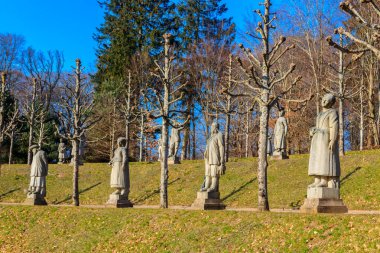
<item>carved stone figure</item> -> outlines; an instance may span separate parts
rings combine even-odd
[[[158,161],[162,162],[160,161],[162,161],[162,140],[161,137],[158,141]]]
[[[67,148],[66,145],[63,141],[63,139],[60,139],[60,142],[58,148],[58,154],[59,152],[58,159],[58,164],[63,164],[66,160],[67,156],[66,158],[66,152]]]
[[[224,139],[222,133],[219,132],[219,124],[214,122],[211,127],[211,135],[207,141],[206,149],[204,154],[205,164],[205,184],[201,191],[207,191],[209,192],[214,191],[218,191],[219,181],[219,176],[224,174],[225,170],[224,151]]]
[[[328,94],[323,97],[322,102],[323,111],[317,116],[316,124],[317,125],[310,130],[310,134],[312,137],[309,162],[309,169],[308,174],[314,177],[316,181],[308,187],[323,187],[338,188],[339,186],[340,169],[339,152],[338,142],[339,124],[338,119],[339,119],[337,111],[332,107],[335,102],[335,98],[332,94]]]
[[[284,117],[285,113],[285,111],[280,109],[279,113],[279,117],[276,122],[276,124],[274,130],[274,147],[273,158],[276,159],[286,159],[288,158],[286,148],[286,138],[288,130],[288,126],[286,118]]]
[[[31,166],[30,178],[30,182],[27,195],[26,203],[34,205],[45,205],[47,204],[45,200],[46,192],[46,177],[48,173],[48,164],[45,152],[37,145],[32,145],[30,148],[33,154],[33,158]]]
[[[326,94],[322,99],[322,104],[323,110],[317,117],[316,122],[316,126],[310,130],[310,134],[312,137],[309,162],[308,175],[314,177],[314,183],[308,186],[307,197],[304,204],[301,208],[301,211],[306,212],[340,212],[338,213],[347,212],[347,207],[345,206],[340,198],[339,188],[340,166],[338,140],[338,133],[339,119],[337,111],[332,107],[335,103],[335,97],[331,94]]]
[[[178,150],[180,143],[181,140],[180,135],[180,130],[183,128],[178,128],[172,127],[169,143],[169,149],[168,160],[169,164],[179,164]]]
[[[214,122],[211,127],[211,135],[207,141],[206,149],[204,154],[205,166],[205,179],[204,184],[198,193],[197,198],[193,204],[193,207],[204,209],[224,209],[225,205],[220,201],[219,184],[219,179],[220,175],[224,174],[226,169],[225,165],[224,154],[225,147],[224,146],[224,139],[222,133],[219,132],[219,123]]]
[[[110,198],[107,203],[108,204],[113,205],[117,207],[129,207],[133,206],[128,199],[130,187],[130,183],[128,161],[128,156],[126,148],[126,138],[120,137],[117,141],[118,148],[114,151],[114,155],[110,163],[112,166],[110,185],[111,187],[116,189],[110,196]]]

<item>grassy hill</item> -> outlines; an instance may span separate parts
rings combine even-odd
[[[341,195],[349,209],[380,210],[380,151],[374,149],[373,151],[351,152],[341,159],[342,168],[341,187]],[[307,176],[308,155],[294,155],[289,160],[277,161],[269,161],[268,178],[270,208],[288,208],[300,206],[305,198],[307,185],[312,182],[312,178]],[[226,205],[233,207],[257,207],[257,182],[256,178],[257,162],[255,157],[247,159],[232,159],[227,165],[227,173],[221,178],[220,185],[221,197]],[[169,205],[191,205],[203,181],[204,169],[202,160],[196,161],[185,161],[180,165],[170,165],[169,170]],[[130,199],[137,205],[159,205],[160,167],[159,163],[131,163],[131,188]],[[80,193],[81,204],[104,204],[112,190],[109,186],[109,180],[111,168],[106,164],[86,164],[80,168]],[[0,184],[0,202],[24,202],[25,194],[29,181],[29,170],[27,165],[3,165],[1,169]],[[71,204],[70,196],[72,187],[72,167],[65,165],[55,165],[50,165],[47,181],[47,202],[53,204]]]
[[[142,209],[79,208],[62,206],[37,207],[0,205],[0,252],[246,252],[380,252],[380,215],[312,215],[288,213],[265,213],[226,211],[205,211]],[[351,152],[342,159],[342,182],[341,195],[349,209],[380,210],[380,151]],[[301,205],[306,193],[306,186],[313,180],[307,176],[308,155],[298,155],[284,161],[270,161],[268,175],[270,207],[275,208],[289,208]],[[256,157],[247,159],[233,159],[227,165],[227,174],[223,176],[220,183],[221,195],[225,204],[231,207],[257,207]],[[169,169],[169,205],[191,205],[202,182],[204,170],[202,161],[186,161],[179,165],[172,165]],[[159,182],[160,168],[158,163],[132,163],[131,168],[131,198],[135,205],[159,205]],[[85,164],[80,170],[81,204],[104,204],[112,191],[109,187],[110,166],[103,164]],[[23,202],[29,179],[27,165],[3,165],[1,169],[0,184],[0,202]],[[51,165],[47,183],[47,201],[51,204],[70,204],[72,168],[68,166]]]

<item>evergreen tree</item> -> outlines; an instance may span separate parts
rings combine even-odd
[[[99,84],[108,77],[124,77],[126,73],[126,67],[130,65],[132,56],[137,52],[146,51],[153,55],[158,51],[162,45],[160,36],[164,33],[175,30],[175,24],[174,11],[175,5],[168,0],[163,0],[159,2],[147,0],[107,0],[99,3],[105,11],[105,22],[98,28],[94,38],[98,43],[98,48],[97,52],[98,60],[97,64],[98,70],[95,76],[95,81]]]

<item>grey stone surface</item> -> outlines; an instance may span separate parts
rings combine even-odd
[[[60,139],[60,142],[58,148],[58,164],[62,164],[65,163],[66,159],[67,159],[66,154],[67,148],[65,143],[64,143],[62,139]]]
[[[168,164],[180,164],[180,160],[178,156],[170,156],[172,157],[168,157]]]
[[[37,145],[32,145],[30,148],[33,154],[33,158],[31,166],[30,178],[30,182],[27,195],[26,203],[33,204],[37,204],[41,203],[46,205],[46,201],[44,199],[46,195],[46,177],[48,173],[48,164],[45,152]]]
[[[24,204],[29,205],[47,205],[47,203],[44,197],[43,197],[38,193],[28,193],[27,196],[26,201],[25,199]]]
[[[340,198],[340,167],[338,145],[338,115],[336,110],[332,108],[335,102],[335,97],[331,94],[326,94],[322,99],[322,104],[323,110],[317,117],[316,126],[310,130],[310,135],[312,136],[312,140],[310,154],[308,174],[314,177],[314,183],[308,186],[307,194],[307,198],[301,208],[301,212],[310,213],[344,213],[349,211]]]
[[[178,149],[180,144],[181,139],[180,136],[180,129],[178,129],[174,127],[172,127],[169,144],[169,151],[168,158],[172,160],[171,164],[176,164],[176,161],[179,161],[178,153]],[[168,163],[170,164],[169,160]]]
[[[207,141],[206,149],[204,154],[205,164],[205,182],[203,187],[202,187],[201,191],[207,191],[209,192],[214,191],[219,192],[219,179],[220,175],[224,174],[226,169],[225,165],[224,154],[224,140],[223,136],[219,131],[219,123],[214,122],[211,127],[211,135]]]
[[[300,207],[300,212],[305,213],[346,213],[348,212],[348,208],[346,207],[341,199],[331,199],[311,198],[312,199],[306,198],[304,204]]]
[[[129,170],[128,162],[127,151],[125,147],[126,143],[126,139],[124,137],[120,137],[117,141],[118,148],[114,151],[114,155],[110,163],[112,166],[110,181],[110,186],[116,189],[110,196],[110,198],[106,204],[111,204],[117,207],[130,206],[128,198],[130,189],[130,185]]]
[[[335,188],[321,187],[314,187],[312,188],[308,188],[307,191],[307,198],[309,199],[313,198],[330,199],[338,199],[340,198],[339,193],[339,189]]]
[[[312,137],[310,153],[308,174],[315,177],[315,182],[310,187],[320,186],[325,187],[328,185],[329,181],[333,180],[339,182],[340,172],[339,149],[338,144],[338,112],[332,107],[335,102],[335,97],[331,94],[327,94],[322,99],[322,104],[323,110],[317,117],[316,124],[317,125],[310,130],[310,134]],[[330,182],[331,185],[334,182]]]
[[[279,117],[276,122],[276,124],[274,130],[274,138],[273,142],[274,146],[273,156],[277,157],[274,159],[286,159],[288,158],[287,154],[286,145],[286,138],[288,130],[288,124],[286,118],[284,117],[285,113],[285,111],[280,109],[279,113]]]
[[[197,197],[193,203],[192,206],[194,208],[204,210],[222,210],[226,208],[226,207],[220,199],[220,195],[219,192],[212,192],[198,191],[197,193]]]
[[[110,194],[109,198],[106,204],[107,206],[111,207],[120,208],[124,208],[133,207],[133,205],[128,198],[128,196],[124,196],[119,194],[115,194],[113,193],[111,194]]]

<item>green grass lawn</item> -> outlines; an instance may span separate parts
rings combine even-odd
[[[246,252],[380,252],[380,216],[364,215],[310,215],[286,213],[266,213],[223,211],[198,211],[147,209],[120,209],[60,207],[51,207],[3,206],[0,210],[0,252]]]
[[[368,210],[380,210],[380,150],[358,152],[351,152],[341,159],[342,166],[341,187],[341,196],[349,209]],[[295,155],[288,160],[278,161],[269,161],[268,178],[270,208],[289,208],[301,205],[306,195],[306,186],[313,181],[307,175],[308,155]],[[221,197],[226,205],[232,207],[257,207],[257,182],[256,178],[257,162],[256,157],[248,159],[232,159],[227,165],[227,173],[221,179],[220,185]],[[196,197],[196,193],[203,181],[204,168],[202,160],[196,161],[185,161],[180,165],[170,165],[169,170],[169,205],[181,205],[190,206]],[[135,205],[159,205],[160,167],[159,163],[131,163],[131,189],[130,198]],[[109,186],[109,180],[111,168],[106,164],[86,164],[80,167],[80,198],[81,204],[104,204],[112,190]],[[27,165],[3,165],[1,169],[0,184],[0,202],[23,202],[26,196],[25,192],[29,182],[29,170]],[[47,201],[51,204],[71,204],[70,196],[72,191],[72,167],[65,165],[55,165],[50,165],[47,181]]]
[[[41,207],[19,206],[0,206],[0,252],[245,252],[380,252],[380,215],[310,215],[294,213],[265,213],[226,211],[205,211],[183,210],[93,208],[56,206]],[[380,210],[380,151],[352,152],[342,159],[342,180],[341,195],[349,209]],[[301,205],[305,197],[307,185],[313,180],[307,176],[308,155],[299,155],[283,161],[269,161],[268,178],[270,207],[275,208],[289,208]],[[257,207],[256,157],[247,159],[232,159],[227,165],[227,174],[222,177],[220,183],[221,197],[226,205],[233,207]],[[191,205],[203,180],[204,169],[202,161],[186,161],[179,165],[172,165],[169,169],[169,205]],[[131,163],[131,200],[137,205],[159,205],[159,189],[160,167],[158,163]],[[80,193],[81,204],[104,204],[112,190],[109,186],[110,167],[105,164],[86,164],[80,168]],[[29,171],[27,165],[3,165],[1,169],[0,184],[0,202],[24,202],[29,179]],[[47,182],[47,201],[51,204],[69,204],[72,184],[72,168],[65,165],[51,165]]]

